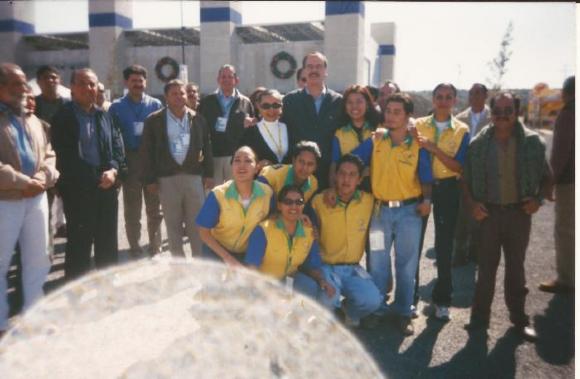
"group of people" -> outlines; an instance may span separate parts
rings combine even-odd
[[[306,54],[297,75],[297,89],[283,96],[275,89],[260,88],[248,98],[237,89],[239,78],[234,66],[227,64],[218,69],[216,92],[200,98],[197,85],[170,79],[164,87],[165,105],[146,93],[147,69],[135,64],[122,71],[127,93],[105,109],[97,105],[98,77],[90,68],[74,69],[70,81],[71,101],[43,101],[41,108],[53,110],[43,121],[25,109],[26,78],[20,67],[8,63],[0,64],[0,211],[0,294],[6,291],[5,275],[16,243],[21,247],[25,308],[41,296],[43,284],[49,269],[46,189],[56,186],[63,203],[67,224],[65,275],[70,280],[86,273],[91,268],[91,250],[94,245],[94,265],[101,269],[118,261],[117,232],[118,192],[123,190],[125,228],[132,257],[162,252],[160,225],[164,218],[171,255],[184,258],[184,236],[188,239],[193,255],[221,261],[232,267],[246,267],[274,277],[342,315],[347,326],[371,325],[384,316],[393,314],[403,335],[414,334],[413,318],[417,316],[419,263],[428,216],[434,213],[437,278],[432,297],[435,318],[449,320],[452,301],[452,266],[478,260],[478,275],[469,329],[488,328],[498,264],[503,247],[506,264],[506,301],[513,325],[530,341],[537,337],[525,311],[526,286],[524,264],[532,216],[552,192],[553,178],[542,138],[519,121],[519,98],[510,92],[496,92],[487,107],[488,88],[477,82],[469,92],[470,108],[454,117],[457,90],[451,83],[439,83],[432,92],[433,111],[429,116],[413,119],[413,101],[389,80],[374,95],[366,86],[350,85],[342,95],[325,86],[328,63],[322,52]],[[545,290],[561,291],[573,289],[573,245],[570,234],[557,234],[558,253],[568,256],[558,260],[558,280],[543,284]],[[558,196],[573,202],[573,145],[564,154],[558,149],[554,172]],[[555,144],[573,143],[574,77],[563,86],[569,112],[556,129]],[[143,198],[147,215],[148,251],[140,245],[141,217]],[[0,331],[7,328],[8,307],[5,296],[0,296]],[[44,67],[55,77],[54,85],[60,84],[58,70]],[[570,225],[570,219],[557,218],[559,225]],[[561,214],[571,205],[559,205]]]

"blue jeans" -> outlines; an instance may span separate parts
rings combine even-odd
[[[341,295],[345,297],[345,310],[350,319],[354,321],[358,321],[362,318],[376,311],[380,306],[383,301],[383,297],[377,288],[368,272],[363,269],[359,264],[354,265],[324,265],[322,269],[326,277],[329,278],[331,284],[335,287],[336,291],[333,301],[334,307],[340,307],[340,299]]]
[[[329,309],[332,309],[334,305],[334,299],[327,296],[324,290],[322,290],[318,284],[314,279],[307,275],[299,271],[292,275],[294,281],[293,284],[293,289],[298,292],[311,298],[319,302],[323,306]],[[325,278],[330,284],[334,285],[329,279],[325,274]]]
[[[396,289],[394,302],[386,309],[403,316],[410,316],[412,311],[416,272],[419,256],[418,252],[421,234],[422,220],[416,210],[417,203],[395,208],[381,207],[379,213],[374,215],[371,222],[371,242],[369,258],[369,271],[377,288],[382,295],[386,294],[388,281],[392,278],[391,257],[391,248],[394,243]],[[378,237],[382,237],[382,244]]]

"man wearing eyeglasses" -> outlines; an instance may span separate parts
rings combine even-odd
[[[472,308],[470,324],[466,325],[467,330],[485,329],[489,327],[490,311],[494,294],[496,273],[503,248],[505,264],[505,299],[511,321],[519,334],[528,341],[534,341],[538,338],[525,311],[525,300],[527,292],[524,267],[525,256],[531,228],[531,215],[537,212],[542,202],[543,187],[549,185],[549,171],[545,156],[545,143],[537,133],[526,128],[517,118],[520,102],[519,98],[508,92],[499,92],[491,101],[492,123],[484,128],[471,143],[468,152],[463,174],[464,199],[471,212],[472,217],[480,224],[481,242],[478,259],[479,265],[478,276]]]

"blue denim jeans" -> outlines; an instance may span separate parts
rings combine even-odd
[[[392,276],[391,257],[391,248],[394,243],[395,271],[396,290],[394,302],[383,310],[391,311],[403,316],[410,316],[412,311],[416,272],[419,256],[418,252],[421,234],[422,220],[416,210],[417,203],[395,208],[381,207],[379,213],[372,216],[371,227],[369,263],[369,271],[381,295],[385,295],[388,283]]]
[[[383,301],[383,297],[377,288],[368,272],[358,265],[324,265],[322,269],[325,275],[336,290],[336,294],[333,300],[333,305],[340,308],[340,301],[341,295],[344,296],[345,311],[351,320],[358,321],[362,318],[374,312],[379,308]]]
[[[331,310],[334,305],[334,299],[327,296],[324,290],[322,290],[318,284],[314,279],[307,275],[299,271],[292,275],[293,279],[293,289],[298,292],[311,298],[319,302],[323,306]],[[325,278],[329,283],[333,284],[326,275],[325,274]]]

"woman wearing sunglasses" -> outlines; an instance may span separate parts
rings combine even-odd
[[[241,141],[241,145],[246,145],[250,147],[256,152],[258,159],[258,168],[259,170],[265,166],[274,164],[285,163],[289,163],[288,150],[288,134],[286,125],[279,121],[282,110],[282,96],[277,90],[269,89],[261,92],[257,101],[257,106],[261,119],[255,127],[250,127],[246,129]]]
[[[330,306],[336,290],[324,277],[321,270],[322,263],[320,255],[318,242],[315,240],[312,227],[305,225],[301,219],[304,206],[304,195],[301,189],[295,185],[285,185],[278,194],[277,215],[262,222],[255,229],[250,236],[245,262],[248,266],[256,268],[261,272],[281,280],[291,277],[294,289],[320,301],[325,305]]]
[[[345,91],[343,95],[343,107],[342,112],[343,116],[342,127],[337,130],[332,142],[332,162],[329,173],[329,181],[331,189],[333,185],[336,169],[336,162],[344,155],[351,152],[365,140],[370,137],[376,126],[376,120],[378,119],[371,94],[367,88],[359,85],[351,85]],[[370,192],[370,183],[368,170],[364,170],[363,177],[362,187],[365,191]]]
[[[249,235],[259,223],[267,217],[270,211],[270,206],[273,201],[273,192],[269,186],[254,180],[257,162],[255,153],[247,146],[242,146],[236,150],[232,158],[232,169],[233,179],[221,185],[215,187],[209,194],[196,219],[201,239],[204,244],[202,248],[202,255],[207,258],[220,258],[227,264],[233,266],[241,266],[248,243]]]

